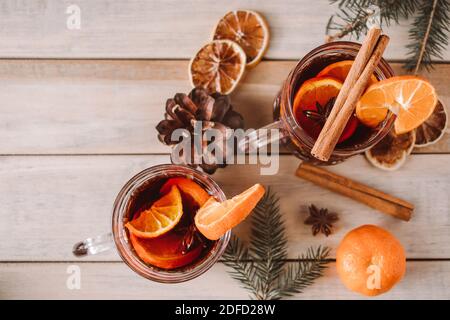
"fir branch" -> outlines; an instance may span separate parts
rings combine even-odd
[[[353,8],[352,7],[345,9],[341,8],[339,12],[334,15],[330,16],[326,28],[326,42],[334,41],[342,38],[348,35],[354,35],[357,39],[363,33],[367,30],[366,23],[371,16],[370,12],[364,10],[359,8]],[[330,33],[335,32],[334,35]]]
[[[253,211],[252,218],[252,231],[248,250],[237,237],[233,236],[223,257],[225,265],[231,268],[231,276],[242,283],[243,287],[251,292],[251,298],[262,300],[280,299],[302,291],[307,286],[313,283],[322,273],[327,262],[326,258],[329,252],[328,248],[309,249],[305,254],[300,256],[296,264],[286,267],[287,249],[287,238],[284,223],[279,208],[279,198],[268,188],[266,194]]]
[[[263,199],[258,204],[254,210],[252,216],[252,231],[250,245],[250,251],[254,259],[261,261],[255,266],[259,281],[259,289],[264,300],[270,299],[272,295],[272,289],[276,280],[283,271],[285,263],[284,261],[287,257],[287,240],[284,231],[284,225],[279,210],[279,200],[269,187]]]
[[[330,0],[330,3],[333,4],[338,3],[339,9],[349,8],[355,10],[362,10],[367,8],[372,5],[377,5],[380,9],[381,23],[389,26],[392,22],[398,23],[400,19],[407,19],[414,14],[415,11],[419,8],[421,0]]]
[[[284,276],[280,278],[279,287],[279,297],[287,296],[291,296],[297,293],[301,293],[308,286],[312,284],[318,278],[322,276],[328,262],[326,259],[329,255],[330,251],[328,248],[319,246],[316,250],[309,248],[306,254],[299,257],[296,264],[290,264]]]
[[[326,26],[327,42],[336,40],[348,35],[354,36],[358,39],[363,34],[367,31],[367,22],[371,15],[366,9],[372,5],[377,5],[380,9],[380,15],[381,25],[385,25],[389,26],[392,22],[398,24],[401,19],[407,19],[417,13],[415,17],[409,32],[410,44],[407,45],[408,53],[408,59],[404,66],[407,70],[412,71],[417,74],[421,67],[424,66],[428,69],[432,64],[433,59],[442,59],[442,52],[447,49],[448,41],[448,34],[450,30],[450,0],[329,0],[331,4],[338,4],[338,12],[330,17]]]
[[[251,292],[252,295],[251,298],[260,299],[259,294],[258,288],[255,279],[255,266],[253,261],[252,261],[247,248],[242,244],[238,238],[232,235],[229,243],[222,257],[224,260],[224,264],[233,270],[229,272],[232,278],[241,282],[244,288]]]
[[[411,30],[409,32],[409,37],[411,42],[407,47],[409,50],[409,56],[405,66],[406,70],[413,71],[417,74],[422,65],[428,69],[431,65],[433,58],[442,59],[442,51],[445,50],[448,44],[448,33],[450,29],[450,15],[449,17],[450,4],[450,0],[423,0],[420,11],[414,20]]]
[[[389,26],[393,22],[398,23],[400,19],[407,19],[413,14],[420,5],[420,0],[330,0],[331,4],[338,4],[338,12],[330,17],[327,25],[326,32],[328,41],[339,39],[347,35],[353,35],[358,39],[361,35],[367,31],[366,21],[374,14],[367,10],[371,5],[377,5],[380,9],[380,15],[381,25]],[[333,30],[336,34],[329,35]]]

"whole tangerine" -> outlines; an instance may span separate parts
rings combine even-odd
[[[337,272],[341,280],[347,288],[351,290],[367,296],[375,296],[387,292],[402,279],[406,270],[406,258],[404,249],[400,242],[389,232],[377,226],[371,225],[364,225],[349,231],[340,244],[337,250],[336,259]]]

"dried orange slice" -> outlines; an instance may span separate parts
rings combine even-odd
[[[164,234],[174,228],[181,218],[183,214],[183,208],[181,194],[176,186],[173,185],[169,193],[162,197],[153,204],[150,209],[145,210],[135,219],[129,222],[125,225],[131,233],[141,238],[154,238]]]
[[[411,131],[403,134],[398,135],[393,131],[392,131],[387,135],[377,144],[365,153],[366,157],[371,164],[376,167],[384,170],[391,171],[397,170],[405,163],[408,156],[411,152],[413,150],[416,139],[415,131]]]
[[[336,78],[342,82],[344,82],[347,76],[354,61],[352,60],[342,60],[344,61],[339,61],[331,64],[326,67],[317,74],[317,77],[323,77],[327,76]],[[374,74],[373,74],[370,79],[369,84],[370,85],[375,83],[379,81],[378,80]]]
[[[415,129],[427,120],[432,114],[437,103],[437,96],[434,87],[426,80],[416,76],[397,76],[379,82],[370,86],[361,98],[356,107],[356,114],[359,120],[366,125],[371,127],[375,127],[385,119],[389,109],[397,116],[395,123],[395,133],[400,134],[405,133]]]
[[[245,70],[246,56],[242,48],[236,43],[230,40],[215,40],[203,46],[191,61],[189,67],[189,72],[192,86],[196,87],[199,86],[204,88],[210,93],[218,92],[222,94],[229,94],[235,89]]]
[[[199,231],[207,238],[211,240],[216,240],[218,239],[229,230],[236,226],[248,216],[260,200],[266,191],[263,186],[259,184],[256,184],[242,193],[234,197],[223,202],[217,202],[214,198],[210,198],[200,210],[196,213],[195,220],[195,224]]]
[[[226,39],[231,40],[239,44],[245,52],[247,59],[247,67],[253,67],[259,63],[267,49],[270,37],[268,25],[263,17],[259,13],[248,10],[239,10],[229,12],[222,18],[219,21],[214,30],[213,39],[218,40]]]
[[[314,106],[318,103],[322,106],[325,106],[328,101],[332,98],[337,96],[342,86],[342,82],[335,78],[331,77],[316,77],[308,80],[303,83],[300,88],[297,92],[295,96],[294,103],[294,113],[297,114],[299,110],[307,107]]]
[[[191,197],[197,204],[200,207],[204,205],[206,201],[210,198],[210,195],[198,184],[190,179],[181,177],[178,177],[170,179],[164,184],[160,190],[160,194],[167,194],[171,190],[172,186],[176,185],[182,193],[186,195]]]
[[[447,132],[448,119],[448,115],[445,106],[439,100],[432,115],[420,126],[416,130],[416,138],[415,147],[419,148],[429,146],[434,144],[438,142],[443,136]]]

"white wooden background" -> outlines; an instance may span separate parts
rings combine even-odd
[[[24,1],[0,0],[0,299],[21,298],[84,298],[143,299],[248,298],[247,293],[227,273],[224,265],[219,263],[204,275],[190,282],[177,285],[161,285],[141,278],[126,267],[114,252],[79,260],[70,255],[73,242],[108,231],[112,204],[122,185],[134,174],[151,165],[169,162],[168,149],[157,141],[154,127],[162,117],[165,100],[177,92],[186,92],[190,89],[187,74],[187,61],[202,44],[208,41],[214,23],[229,9],[244,8],[260,11],[266,16],[271,28],[272,38],[266,60],[249,72],[232,97],[233,105],[245,116],[248,127],[258,127],[270,122],[272,100],[283,80],[298,58],[322,42],[326,22],[333,9],[326,0],[235,1],[179,0],[142,1],[84,0],[67,1],[49,0]],[[379,298],[420,299],[450,299],[450,139],[448,135],[441,142],[429,148],[416,150],[404,167],[395,173],[386,173],[373,168],[360,155],[331,169],[415,203],[417,209],[411,221],[406,223],[384,215],[364,206],[298,179],[293,175],[299,160],[288,154],[281,155],[279,175],[260,177],[258,166],[230,166],[214,175],[229,197],[258,181],[271,186],[282,196],[282,207],[289,237],[289,257],[294,258],[311,245],[326,244],[334,249],[347,231],[362,224],[373,223],[386,228],[396,235],[406,248],[408,260],[406,277],[393,290]],[[336,233],[329,237],[311,237],[310,228],[302,224],[310,203],[329,208],[341,214]],[[340,282],[333,263],[324,276],[295,299],[346,298],[357,299],[361,297],[346,290]],[[405,57],[404,45],[407,41],[407,22],[387,30],[392,39],[386,58],[398,62]],[[450,64],[443,63],[426,76],[432,81],[445,104],[450,105]],[[65,8],[74,3],[81,7],[81,30],[67,30]],[[79,265],[82,273],[82,290],[67,290],[67,266]],[[250,226],[245,222],[234,231],[245,239]],[[395,70],[401,74],[400,64],[393,63]],[[443,55],[450,61],[450,50]]]

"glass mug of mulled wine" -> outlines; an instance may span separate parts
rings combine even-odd
[[[116,248],[121,258],[133,271],[146,278],[157,282],[168,283],[177,283],[187,281],[199,276],[204,273],[214,265],[224,252],[230,239],[231,230],[217,240],[208,240],[195,228],[194,217],[203,199],[213,196],[219,202],[225,201],[226,197],[218,185],[206,174],[186,166],[167,164],[150,167],[142,171],[130,179],[123,187],[117,196],[113,206],[112,219],[112,231],[107,234],[85,240],[76,244],[73,249],[73,254],[78,257],[92,255]],[[132,227],[140,225],[137,219],[147,210],[151,210],[154,215],[156,227],[150,228],[153,233],[150,239]],[[171,223],[177,223],[166,232],[157,232]],[[181,211],[181,216],[175,216]]]
[[[303,160],[320,165],[331,165],[343,161],[349,157],[363,152],[375,145],[388,134],[393,127],[396,115],[390,112],[382,123],[373,129],[359,122],[355,115],[351,117],[329,160],[325,162],[317,159],[311,155],[311,151],[326,119],[333,106],[333,102],[339,91],[334,84],[334,94],[332,85],[337,82],[343,82],[347,73],[361,46],[359,43],[339,41],[325,44],[314,49],[301,59],[287,77],[274,101],[274,118],[275,122],[256,131],[247,141],[246,149],[258,149],[280,138],[281,143],[289,148],[293,154]],[[311,98],[311,103],[299,105],[298,101],[299,90],[304,90],[305,86],[314,85],[320,78],[325,85],[329,82],[331,95]],[[370,82],[386,79],[393,76],[394,72],[385,60],[381,59]],[[267,130],[278,129],[279,133],[273,138],[267,138]]]

